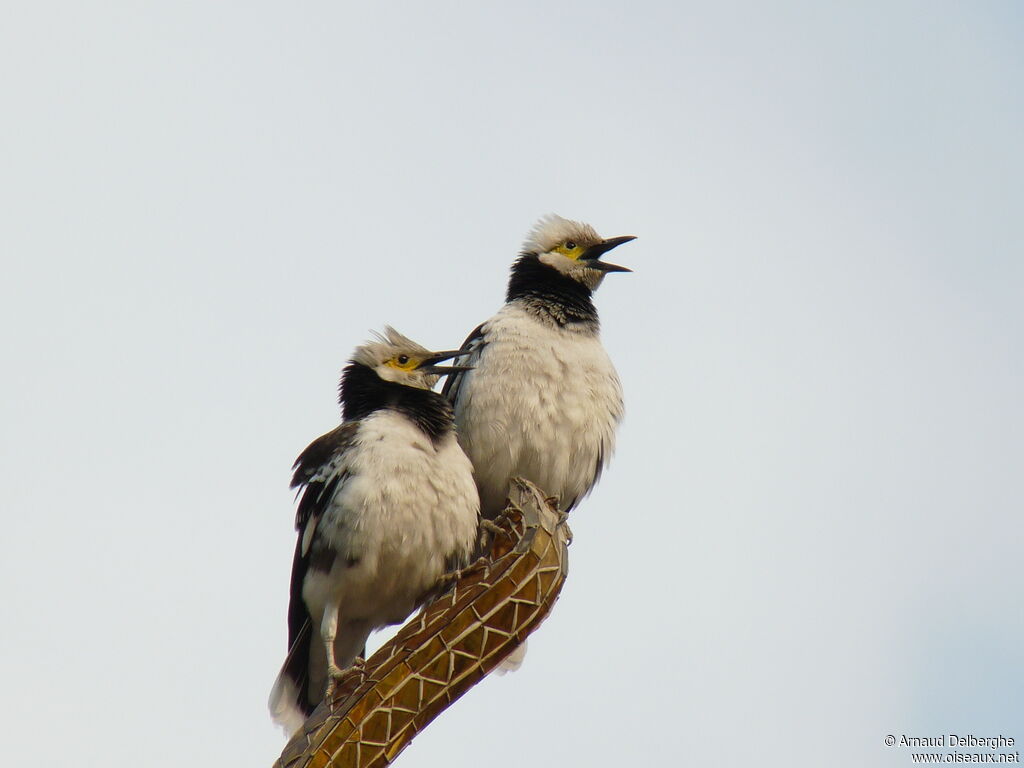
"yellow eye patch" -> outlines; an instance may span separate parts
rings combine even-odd
[[[411,371],[418,367],[420,362],[417,358],[413,358],[406,355],[400,355],[386,361],[386,364],[397,369],[405,371]]]
[[[585,250],[574,241],[567,241],[556,246],[553,250],[567,257],[575,260],[579,258]]]

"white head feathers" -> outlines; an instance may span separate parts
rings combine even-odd
[[[602,239],[593,228],[588,224],[567,219],[555,214],[549,214],[538,221],[528,235],[523,246],[524,252],[529,253],[541,254],[550,251],[558,245],[569,241],[585,246],[598,242]]]

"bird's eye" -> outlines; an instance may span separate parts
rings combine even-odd
[[[576,242],[569,240],[571,241],[566,241],[565,246],[566,250],[574,250],[577,246]]]
[[[406,365],[409,361],[409,357],[404,354],[397,356],[397,362],[401,365]]]

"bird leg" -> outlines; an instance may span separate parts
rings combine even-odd
[[[337,633],[338,624],[339,606],[338,602],[330,602],[325,607],[320,629],[321,637],[325,647],[326,657],[326,669],[325,700],[330,700],[333,695],[335,684],[342,675],[342,671],[337,665],[335,659],[335,640]]]

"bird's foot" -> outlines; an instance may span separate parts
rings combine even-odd
[[[335,693],[352,686],[353,678],[357,678],[356,687],[360,683],[365,675],[365,659],[361,657],[355,657],[350,666],[342,669],[331,662],[326,669],[327,676],[324,699],[330,702]]]
[[[489,573],[489,561],[484,557],[480,557],[466,567],[449,572],[443,575],[440,580],[443,589],[447,589],[460,580],[466,577],[480,573],[484,574],[485,578]]]
[[[344,676],[345,671],[341,669],[333,663],[329,663],[326,671],[325,700],[329,701],[333,698],[335,690],[338,684]]]
[[[505,529],[491,520],[485,519],[480,520],[480,528],[492,534],[497,534],[503,532]]]
[[[478,544],[478,551],[483,552],[489,551],[496,536],[506,532],[501,526],[490,520],[482,519],[479,526]]]

